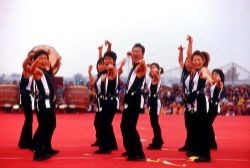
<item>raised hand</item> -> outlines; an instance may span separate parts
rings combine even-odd
[[[112,44],[109,40],[105,40],[105,46],[109,45],[113,45]]]
[[[102,45],[98,47],[99,54],[99,58],[103,57],[102,56],[103,45]]]
[[[106,40],[105,41],[105,46],[109,46],[107,48],[107,52],[110,52],[111,50],[112,43],[110,41]]]
[[[187,35],[187,39],[189,42],[193,42],[193,37],[192,39],[191,35]]]
[[[98,49],[99,51],[103,49],[103,45],[102,45],[98,47]]]
[[[132,52],[130,51],[128,51],[127,54],[127,56],[132,56]]]
[[[185,48],[185,46],[184,48],[181,44],[178,48],[179,51],[183,51]]]
[[[88,70],[89,73],[93,72],[92,71],[93,66],[91,65],[89,65]]]
[[[122,58],[124,59],[122,60],[118,69],[118,75],[120,76],[123,72],[123,70],[122,69],[125,64],[127,60],[126,58]]]

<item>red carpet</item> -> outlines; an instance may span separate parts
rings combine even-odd
[[[141,167],[146,168],[180,167],[195,168],[224,168],[228,167],[233,168],[250,168],[250,117],[240,116],[233,117],[219,116],[216,120],[214,125],[219,149],[211,152],[212,159],[212,163],[196,163],[188,161],[184,153],[176,151],[180,147],[184,144],[185,133],[183,116],[160,116],[160,122],[165,143],[162,151],[150,151],[145,148],[151,142],[152,136],[152,129],[151,129],[148,115],[141,115],[139,119],[138,128],[140,134],[144,149],[147,158],[154,159],[160,158],[161,161],[167,161],[176,165],[169,165],[162,162],[155,163],[151,162],[128,162],[121,155],[124,150],[122,143],[122,139],[119,125],[122,115],[117,113],[113,123],[117,140],[120,149],[109,155],[98,155],[93,153],[97,148],[89,146],[95,139],[95,132],[93,126],[94,113],[74,114],[57,114],[57,127],[54,134],[53,141],[54,148],[59,149],[60,153],[47,161],[41,162],[34,162],[32,159],[32,152],[27,150],[22,150],[18,149],[17,145],[24,118],[23,114],[11,114],[0,112],[0,168],[24,168],[44,167],[53,168],[62,168],[64,167],[73,168],[77,167],[82,168],[137,168]],[[36,116],[34,116],[34,131],[37,125]]]

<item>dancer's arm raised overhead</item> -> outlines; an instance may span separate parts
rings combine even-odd
[[[107,52],[110,52],[111,50],[112,43],[108,40],[105,40],[105,46],[107,46]]]
[[[183,52],[184,48],[181,44],[178,48],[179,52],[178,61],[181,68],[182,70],[184,66],[183,57]]]

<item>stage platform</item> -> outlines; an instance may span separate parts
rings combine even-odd
[[[138,128],[146,157],[152,160],[160,159],[160,162],[142,162],[126,161],[126,157],[120,155],[124,151],[120,129],[121,114],[116,114],[113,124],[119,148],[111,154],[101,155],[93,154],[97,148],[89,145],[95,141],[95,131],[93,125],[94,113],[57,114],[57,127],[54,134],[53,141],[53,147],[60,150],[60,153],[48,160],[41,162],[36,162],[32,160],[33,153],[28,150],[20,150],[17,145],[21,129],[25,116],[21,113],[8,113],[0,112],[0,168],[88,168],[167,168],[176,167],[199,168],[250,168],[250,117],[244,116],[237,116],[233,117],[219,116],[216,120],[214,124],[218,146],[218,150],[211,150],[212,159],[211,163],[196,163],[189,161],[185,154],[176,150],[183,145],[185,138],[184,117],[181,115],[160,115],[160,122],[165,143],[162,150],[147,150],[146,147],[151,142],[152,136],[152,130],[150,124],[149,115],[145,114],[141,114],[139,119]],[[37,126],[36,116],[34,115],[33,131]]]

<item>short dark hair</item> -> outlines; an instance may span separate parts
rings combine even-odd
[[[106,53],[105,51],[104,58],[107,57],[111,57],[114,61],[115,62],[116,62],[117,56],[115,52],[113,51],[107,51]]]
[[[35,52],[34,56],[34,60],[35,60],[40,56],[43,54],[45,54],[49,60],[49,58],[48,53],[46,51],[42,50],[39,50]]]
[[[137,47],[141,48],[143,55],[145,52],[145,47],[140,43],[136,43],[136,45],[135,43],[132,49],[132,50],[136,47]]]

